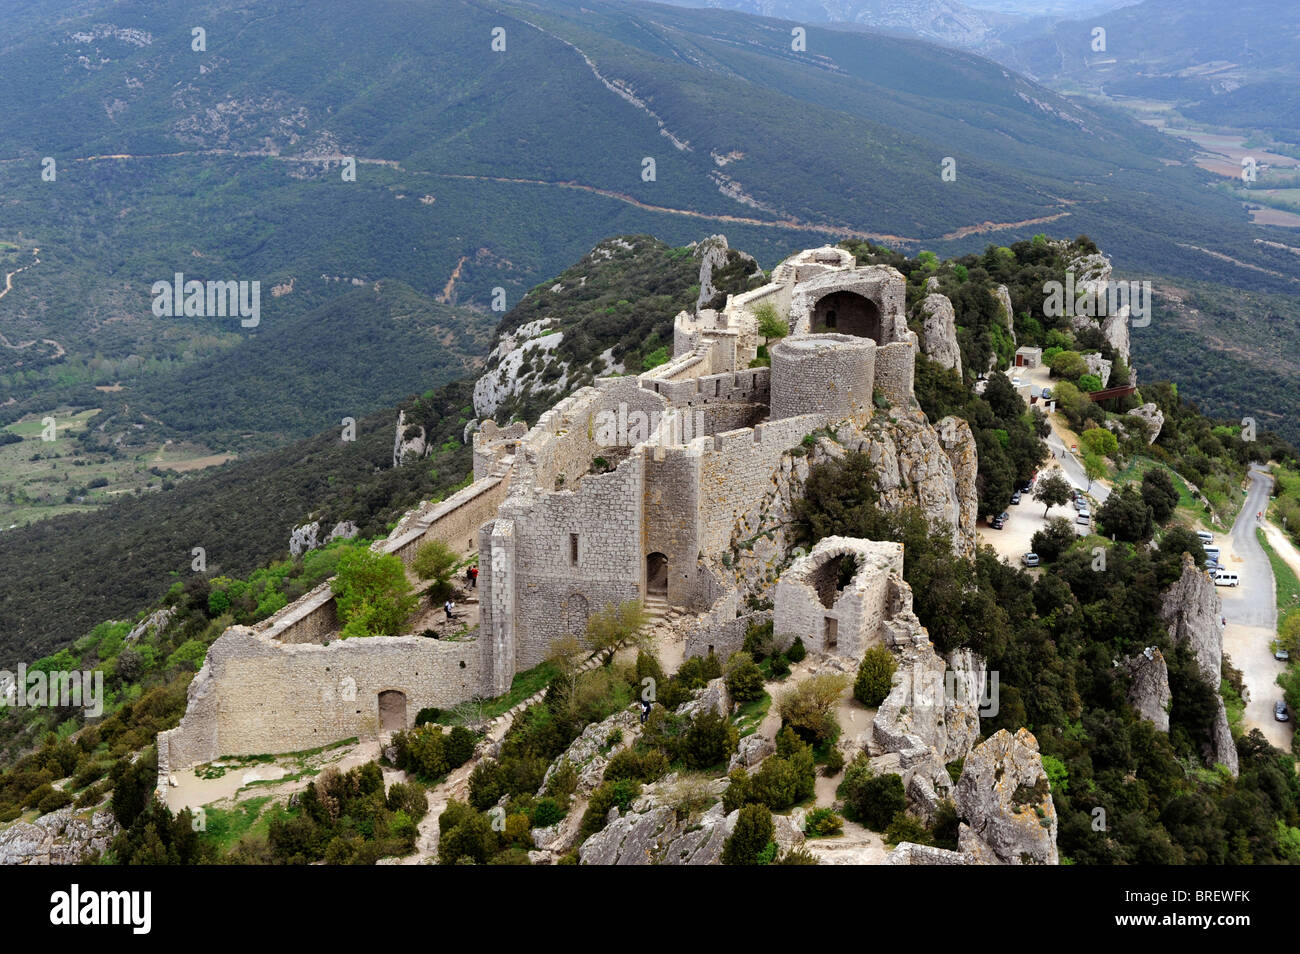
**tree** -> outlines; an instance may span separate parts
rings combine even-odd
[[[741,808],[733,831],[724,844],[721,863],[728,865],[756,865],[760,863],[759,857],[765,850],[774,837],[774,827],[770,810],[759,804],[749,804]]]
[[[417,604],[401,560],[395,555],[378,553],[367,548],[350,548],[339,558],[338,571],[331,584],[340,621],[344,624],[344,637],[360,636],[397,635]]]
[[[606,652],[606,663],[612,661],[614,654],[624,641],[636,635],[646,624],[647,616],[639,598],[619,604],[609,604],[589,617],[586,626],[587,646],[592,652]]]
[[[1134,485],[1129,484],[1109,496],[1098,512],[1098,526],[1103,534],[1125,542],[1136,543],[1149,539],[1153,531],[1153,523],[1151,511]]]
[[[892,653],[886,648],[877,646],[866,649],[860,663],[853,689],[854,697],[868,707],[879,707],[891,691],[893,676],[897,668],[897,664]]]
[[[1090,453],[1085,453],[1083,462],[1085,473],[1089,481],[1088,489],[1090,490],[1093,482],[1105,475],[1107,471],[1105,464],[1101,457],[1096,454]]]
[[[1052,357],[1048,363],[1052,373],[1056,377],[1072,381],[1077,380],[1088,372],[1088,367],[1082,356],[1078,352],[1070,351],[1062,351]]]
[[[410,567],[421,580],[433,580],[437,586],[442,587],[449,581],[452,572],[458,561],[457,555],[443,541],[434,539],[419,545]]]
[[[1053,562],[1074,543],[1076,536],[1073,526],[1069,521],[1061,517],[1050,518],[1045,528],[1035,532],[1031,539],[1031,549],[1043,562]]]
[[[1152,512],[1153,519],[1159,524],[1163,524],[1170,518],[1178,505],[1180,496],[1169,473],[1161,468],[1152,468],[1143,473],[1141,485],[1142,498]]]
[[[781,319],[774,306],[769,302],[765,302],[755,307],[754,314],[757,320],[757,332],[769,342],[785,337],[789,334],[789,323]]]
[[[1072,493],[1072,488],[1068,481],[1058,472],[1054,472],[1039,480],[1032,495],[1037,502],[1044,503],[1045,507],[1044,517],[1049,512],[1051,507],[1065,504],[1070,500]]]
[[[1080,440],[1088,452],[1101,456],[1111,456],[1118,450],[1118,441],[1116,435],[1107,428],[1097,427],[1085,430],[1080,436]]]

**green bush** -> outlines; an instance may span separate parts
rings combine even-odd
[[[874,775],[864,754],[860,754],[845,772],[845,778],[838,790],[846,806],[860,823],[873,830],[883,832],[898,813],[906,809],[906,798],[901,776],[894,774]]]
[[[724,844],[721,863],[728,865],[757,865],[762,854],[774,838],[774,827],[770,811],[762,805],[751,804],[741,808],[733,831]]]
[[[417,606],[402,562],[396,555],[377,553],[366,548],[345,549],[339,559],[338,572],[331,583],[339,618],[343,625],[342,638],[383,635],[400,635],[406,620]]]
[[[536,828],[545,828],[558,823],[566,817],[566,811],[554,797],[544,796],[534,801],[530,815],[531,825]]]
[[[801,637],[796,637],[790,647],[787,649],[785,654],[790,663],[796,664],[806,659],[807,651]]]
[[[738,745],[738,730],[711,707],[695,717],[681,739],[680,754],[687,767],[699,770],[708,768],[727,761]]]
[[[485,758],[475,766],[469,778],[469,804],[478,810],[484,811],[497,804],[501,797],[507,793],[505,777],[500,762]]]
[[[611,782],[604,782],[594,790],[580,824],[579,841],[584,840],[604,828],[607,822],[610,809],[616,806],[623,812],[641,792],[641,784],[628,778]]]
[[[669,772],[669,759],[661,749],[653,748],[639,751],[633,747],[621,751],[609,760],[603,777],[605,781],[616,781],[622,779],[630,779],[644,783],[652,783]]]
[[[879,707],[891,691],[893,677],[897,669],[897,663],[892,652],[886,648],[874,645],[866,650],[860,663],[853,689],[854,697],[863,704],[872,708]]]
[[[764,680],[763,673],[750,654],[746,652],[738,652],[733,654],[728,662],[725,680],[726,687],[732,700],[743,703],[761,698],[764,692]]]

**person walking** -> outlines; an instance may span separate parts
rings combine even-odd
[[[444,603],[444,609],[448,622],[454,618],[454,604],[449,600]]]
[[[469,568],[469,580],[471,588],[476,589],[477,578],[479,573],[477,565],[474,565]]]

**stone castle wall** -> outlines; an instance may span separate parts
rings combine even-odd
[[[483,690],[478,641],[443,641],[417,637],[377,637],[338,641],[328,645],[282,645],[246,627],[232,627],[210,648],[204,665],[189,687],[187,712],[177,727],[159,735],[159,768],[162,785],[169,771],[229,755],[277,754],[314,748],[346,738],[375,738],[380,730],[379,693],[395,689],[406,697],[402,728],[410,727],[421,707],[448,707]]]
[[[864,421],[871,416],[876,347],[872,340],[837,334],[785,338],[772,346],[771,419],[777,420],[805,414],[820,414],[831,420],[852,418]]]
[[[879,389],[894,407],[906,408],[912,404],[914,395],[915,358],[917,349],[913,334],[911,339],[887,344],[877,349],[875,359],[875,387]]]

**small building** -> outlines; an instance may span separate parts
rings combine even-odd
[[[1042,348],[1027,346],[1022,346],[1015,351],[1014,363],[1016,367],[1036,368],[1042,365]]]

